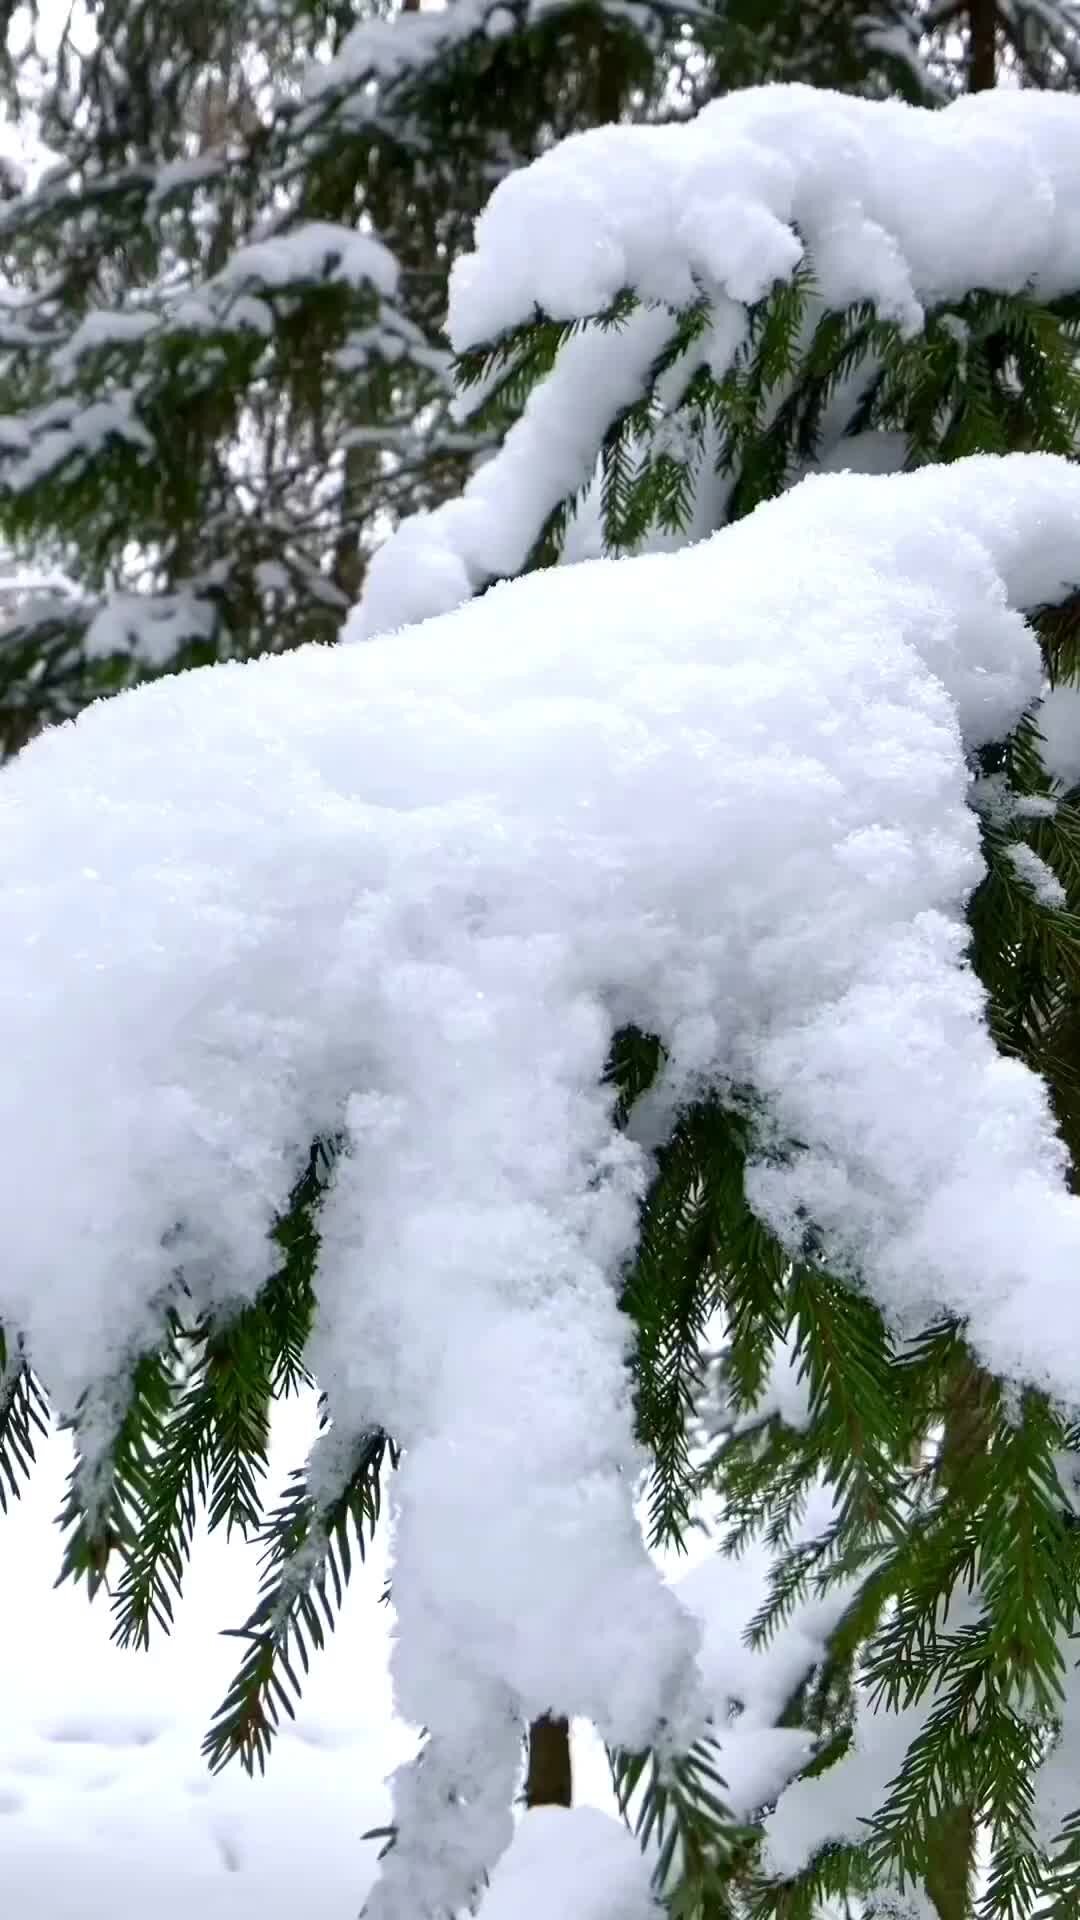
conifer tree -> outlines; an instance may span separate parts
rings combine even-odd
[[[0,709],[7,752],[35,728],[140,675],[334,637],[360,585],[366,548],[399,513],[434,503],[459,487],[479,446],[450,416],[450,360],[442,333],[447,273],[495,179],[568,132],[629,113],[649,117],[703,44],[665,4],[517,9],[469,3],[435,16],[412,9],[391,20],[323,0],[212,8],[153,0],[100,0],[72,9],[55,45],[36,53],[37,10],[8,8],[7,111],[24,125],[31,114],[44,153],[24,190],[10,183],[0,215],[0,255],[8,288],[0,365],[0,534],[58,581],[58,589],[22,597],[5,631]]]

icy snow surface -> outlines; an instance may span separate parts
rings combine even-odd
[[[613,1280],[632,1246],[647,1155],[615,1130],[601,1075],[613,1029],[631,1021],[665,1039],[671,1103],[704,1080],[754,1087],[789,1153],[752,1170],[752,1202],[795,1242],[807,1212],[902,1325],[952,1307],[989,1365],[1080,1401],[1080,1203],[1068,1195],[1044,1088],[993,1048],[964,955],[963,905],[981,870],[963,748],[1001,736],[1040,690],[1039,650],[1015,608],[1060,597],[1080,571],[1080,471],[1050,456],[1016,456],[891,477],[815,478],[697,549],[532,576],[394,641],[213,669],[128,694],[39,739],[0,777],[1,1161],[8,1232],[0,1311],[64,1407],[153,1335],[178,1263],[198,1305],[249,1298],[267,1274],[266,1233],[315,1135],[344,1127],[350,1144],[326,1207],[312,1363],[343,1430],[382,1423],[407,1449],[395,1486],[396,1697],[404,1716],[433,1730],[429,1765],[398,1780],[396,1807],[417,1838],[389,1855],[372,1920],[413,1919],[432,1874],[426,1809],[467,1793],[455,1868],[462,1886],[506,1845],[519,1719],[548,1708],[584,1714],[625,1745],[696,1727],[695,1628],[648,1562],[630,1505],[636,1458]]]
[[[649,362],[675,334],[676,310],[704,294],[711,303],[710,329],[667,377],[684,385],[704,360],[718,378],[730,367],[746,337],[748,306],[809,261],[817,312],[867,300],[908,334],[919,331],[928,308],[977,288],[1054,295],[1080,286],[1080,98],[1009,89],[965,97],[933,112],[894,101],[868,101],[794,84],[733,92],[679,125],[603,127],[575,136],[500,182],[476,225],[475,252],[456,260],[450,281],[449,332],[456,351],[489,341],[541,311],[558,320],[595,317],[628,288],[646,304],[627,324],[567,340],[499,452],[469,482],[462,499],[408,521],[376,554],[345,636],[356,640],[450,608],[494,578],[521,570],[553,507],[590,482],[607,426],[642,393]],[[864,435],[824,451],[826,465],[900,465],[895,434]]]

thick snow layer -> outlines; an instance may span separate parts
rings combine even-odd
[[[864,1696],[857,1701],[853,1741],[839,1759],[815,1776],[794,1781],[781,1796],[773,1812],[764,1821],[765,1847],[763,1864],[767,1873],[783,1878],[797,1874],[821,1848],[831,1842],[858,1842],[866,1838],[866,1824],[885,1804],[910,1749],[941,1699],[933,1686],[914,1704],[892,1711],[880,1703],[872,1707]],[[980,1607],[976,1594],[955,1591],[950,1598],[947,1620],[950,1635],[975,1625]],[[1056,1783],[1041,1776],[1039,1790],[1043,1804],[1049,1807]]]
[[[620,1822],[593,1808],[578,1807],[571,1810],[545,1806],[525,1813],[480,1905],[480,1920],[585,1920],[658,1920],[660,1910],[651,1892],[649,1868],[632,1836]]]
[[[429,1769],[398,1783],[398,1806],[442,1805],[465,1793],[477,1872],[503,1846],[514,1721],[548,1708],[587,1715],[620,1744],[695,1727],[694,1626],[649,1564],[630,1503],[637,1464],[615,1281],[633,1245],[647,1153],[616,1130],[601,1076],[613,1030],[631,1021],[665,1039],[670,1102],[702,1081],[754,1087],[787,1155],[752,1169],[750,1199],[796,1245],[807,1214],[903,1326],[951,1307],[989,1365],[1080,1402],[1080,1203],[1068,1194],[1045,1088],[993,1048],[965,953],[964,903],[981,870],[963,748],[1002,736],[1041,689],[1038,647],[1014,607],[1054,600],[1076,581],[1080,471],[1046,455],[970,461],[902,477],[819,477],[694,550],[531,576],[396,641],[211,669],[120,697],[36,741],[0,778],[0,1043],[7,1068],[0,1097],[6,1252],[0,1307],[63,1407],[153,1337],[179,1265],[197,1304],[249,1298],[267,1274],[266,1235],[315,1134],[344,1128],[349,1144],[327,1202],[312,1362],[343,1430],[381,1422],[407,1450],[396,1485],[394,1677],[400,1711],[433,1732]],[[430,1834],[394,1849],[372,1914],[415,1918]]]
[[[709,105],[687,125],[602,127],[566,140],[499,184],[476,226],[476,251],[454,264],[448,324],[456,350],[490,339],[540,310],[557,319],[601,312],[625,287],[674,308],[687,304],[704,286],[744,303],[759,299],[808,253],[822,300],[832,308],[865,299],[910,332],[920,328],[927,303],[959,297],[974,286],[1015,292],[1029,285],[1048,298],[1080,283],[1080,99],[1011,89],[966,96],[941,110],[918,109],[896,101],[868,101],[797,84],[736,91]]]
[[[869,101],[795,84],[737,91],[711,104],[688,124],[604,127],[568,139],[499,183],[476,227],[475,251],[455,261],[450,283],[449,332],[458,351],[492,339],[541,311],[560,320],[600,315],[628,288],[646,305],[627,326],[584,332],[566,342],[505,443],[457,502],[405,523],[377,554],[345,636],[354,640],[450,609],[494,578],[521,570],[552,508],[590,482],[606,430],[641,392],[650,362],[675,336],[676,310],[704,294],[710,302],[710,329],[658,382],[657,396],[678,435],[677,402],[697,365],[707,361],[718,379],[732,364],[747,335],[747,308],[809,261],[816,313],[866,300],[909,335],[920,330],[928,308],[976,289],[1031,290],[1048,297],[1080,285],[1080,98],[1007,89],[965,97],[933,113],[894,101]],[[894,432],[844,439],[845,419],[821,446],[822,469],[891,470],[902,464],[905,449]],[[705,454],[695,480],[696,500],[715,528],[725,516],[725,491]]]
[[[811,1588],[762,1648],[749,1645],[746,1629],[769,1597],[775,1553],[759,1538],[733,1558],[717,1551],[678,1581],[679,1598],[703,1623],[703,1636],[699,1664],[712,1722],[717,1766],[724,1781],[724,1800],[735,1820],[750,1820],[779,1798],[814,1752],[814,1736],[803,1727],[779,1724],[797,1689],[820,1662],[830,1635],[858,1589],[855,1582],[837,1583],[823,1596]],[[814,1486],[789,1543],[794,1546],[819,1538],[836,1520],[836,1508],[827,1486]]]
[[[388,1667],[392,1615],[379,1601],[386,1563],[381,1539],[354,1580],[336,1631],[311,1668],[296,1723],[285,1721],[265,1776],[250,1781],[235,1767],[210,1777],[199,1753],[201,1736],[237,1659],[236,1644],[218,1631],[245,1618],[256,1591],[255,1553],[236,1542],[199,1539],[173,1635],[144,1655],[111,1646],[105,1600],[88,1607],[82,1588],[50,1591],[61,1553],[53,1516],[60,1506],[70,1450],[65,1435],[45,1443],[30,1489],[0,1523],[0,1555],[20,1576],[0,1584],[0,1640],[20,1650],[5,1677],[0,1733],[0,1844],[4,1861],[5,1910],[16,1920],[144,1920],[192,1920],[293,1920],[299,1901],[313,1901],[325,1920],[352,1920],[375,1872],[377,1844],[360,1838],[389,1815],[384,1777],[414,1746],[414,1736],[392,1715]],[[593,1863],[595,1897],[604,1878],[621,1898],[641,1868],[602,1819],[577,1812],[550,1829],[547,1877],[561,1871],[553,1854],[565,1850],[567,1874]],[[721,1563],[731,1579],[694,1573],[678,1589],[693,1611],[712,1606],[717,1617],[706,1629],[732,1641],[763,1594],[763,1559],[757,1583],[742,1564]],[[311,1439],[315,1418],[309,1405],[291,1403],[277,1410],[271,1480],[279,1485]],[[579,1735],[574,1742],[575,1801],[614,1811],[606,1758]],[[513,1868],[522,1868],[533,1839],[522,1834],[505,1866],[497,1867],[489,1902],[508,1897]],[[719,1690],[713,1703],[722,1718],[727,1698]]]

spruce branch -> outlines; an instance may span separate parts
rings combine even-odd
[[[754,1831],[733,1819],[724,1799],[725,1787],[714,1742],[706,1736],[698,1740],[688,1753],[672,1759],[653,1750],[632,1754],[609,1749],[608,1758],[613,1787],[622,1817],[638,1838],[643,1851],[655,1851],[653,1884],[673,1920],[722,1920],[736,1912],[731,1903],[734,1886],[754,1853],[757,1837]]]
[[[92,1595],[106,1578],[115,1554],[119,1569],[112,1595],[114,1639],[122,1646],[148,1647],[153,1627],[168,1631],[190,1554],[199,1512],[206,1506],[210,1527],[256,1533],[263,1519],[262,1481],[266,1470],[271,1403],[309,1379],[302,1359],[314,1309],[313,1275],[318,1249],[317,1207],[337,1151],[335,1140],[316,1140],[287,1206],[270,1235],[280,1263],[254,1302],[225,1321],[185,1320],[171,1309],[164,1346],[136,1361],[116,1432],[90,1468],[80,1456],[71,1477],[62,1523],[72,1528],[60,1577],[86,1578]]]
[[[237,1756],[248,1773],[263,1770],[283,1713],[293,1719],[312,1651],[321,1649],[335,1624],[352,1570],[354,1545],[362,1560],[381,1510],[381,1476],[384,1465],[396,1461],[391,1444],[380,1430],[370,1430],[349,1443],[344,1482],[328,1498],[312,1490],[307,1467],[295,1470],[279,1503],[260,1528],[262,1570],[258,1602],[242,1628],[228,1630],[247,1645],[244,1657],[203,1741],[203,1752],[215,1773]]]
[[[17,1339],[10,1344],[0,1326],[0,1511],[7,1512],[9,1499],[18,1499],[33,1467],[37,1442],[48,1435],[49,1407],[47,1397],[25,1357],[21,1341]]]

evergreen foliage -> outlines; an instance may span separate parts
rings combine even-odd
[[[10,752],[35,729],[145,674],[334,637],[362,579],[365,551],[391,518],[454,494],[484,441],[452,420],[450,361],[441,333],[447,274],[495,180],[554,138],[625,113],[655,114],[700,45],[663,6],[606,7],[584,0],[531,13],[468,4],[441,23],[409,9],[393,23],[325,1],[217,8],[104,0],[71,13],[55,50],[35,59],[30,42],[12,40],[4,80],[11,114],[35,121],[40,145],[29,184],[0,205],[0,264],[8,284],[0,342],[0,535],[67,586],[17,595],[5,630],[0,683],[0,745]]]

